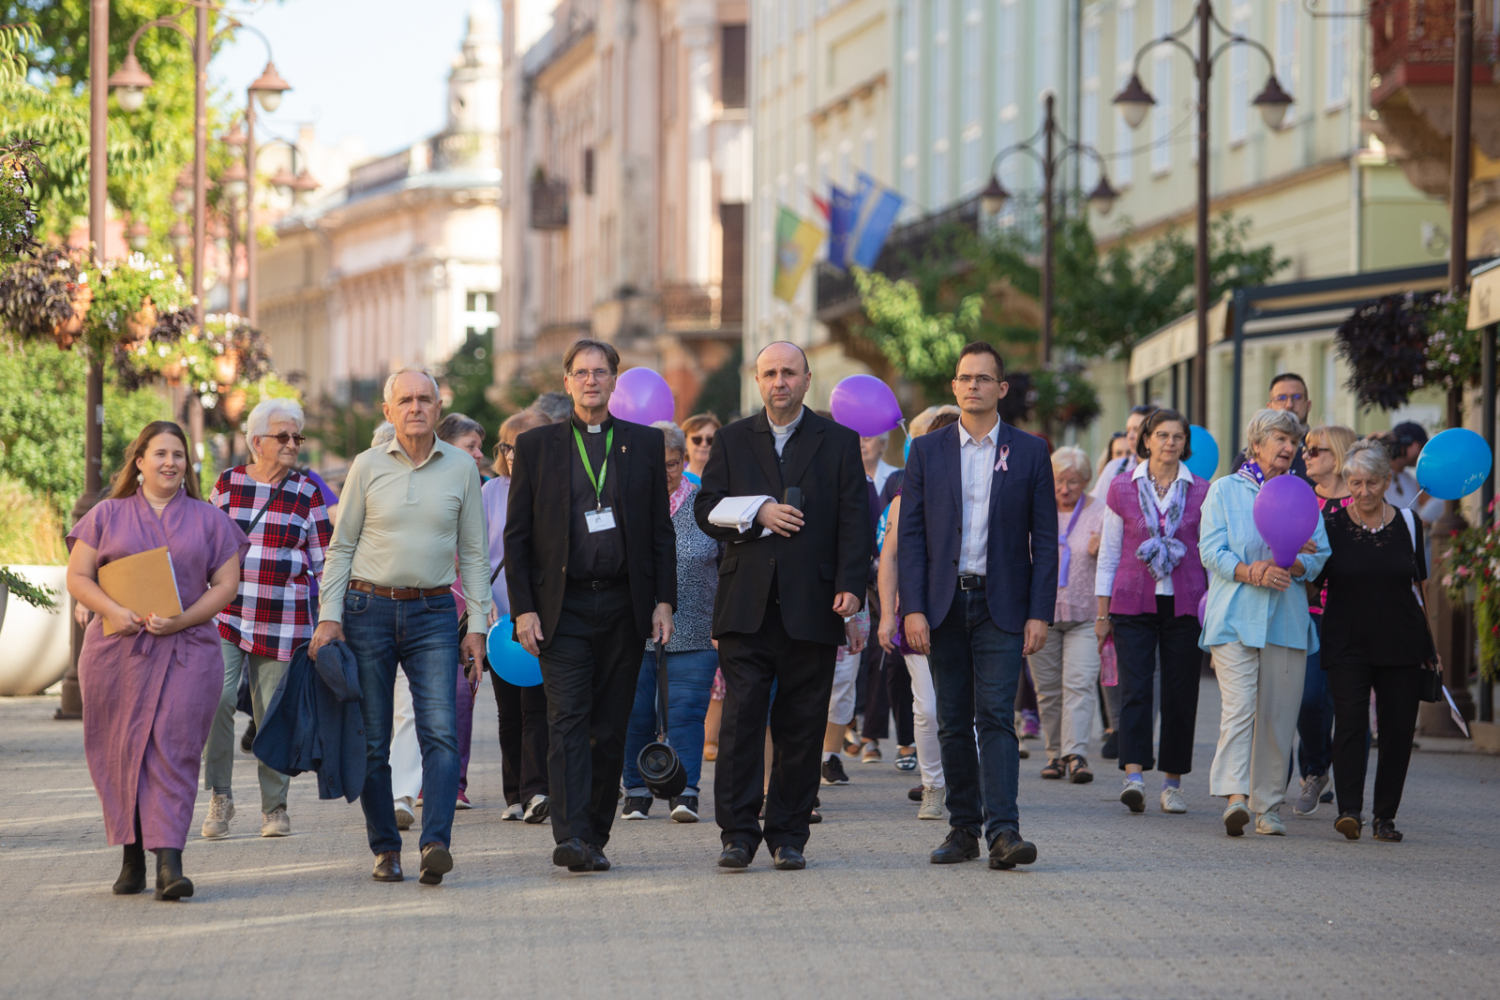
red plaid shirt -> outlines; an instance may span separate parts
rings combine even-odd
[[[311,640],[316,615],[308,600],[313,576],[322,570],[331,530],[321,491],[303,475],[292,471],[280,487],[256,481],[240,466],[222,473],[209,499],[245,530],[269,501],[270,506],[249,535],[251,546],[243,562],[240,586],[234,601],[216,617],[221,638],[253,654],[289,661],[295,648]]]

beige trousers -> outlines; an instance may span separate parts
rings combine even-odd
[[[1289,761],[1300,709],[1305,676],[1306,651],[1269,644],[1259,649],[1232,642],[1210,648],[1222,703],[1219,739],[1210,772],[1210,793],[1215,796],[1248,794],[1250,810],[1257,815],[1275,809],[1284,801]]]
[[[1044,647],[1028,659],[1036,693],[1047,761],[1075,755],[1086,756],[1097,707],[1096,683],[1100,672],[1100,659],[1092,621],[1056,622],[1050,627]]]

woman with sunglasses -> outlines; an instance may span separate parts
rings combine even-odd
[[[687,467],[682,476],[696,487],[701,486],[701,473],[708,460],[714,436],[722,425],[718,418],[711,413],[700,413],[687,418],[681,426],[687,445]]]
[[[247,419],[246,437],[255,460],[222,472],[209,498],[249,536],[250,548],[242,563],[239,589],[233,601],[217,617],[224,667],[224,688],[205,751],[205,786],[213,792],[201,833],[207,840],[226,837],[235,811],[231,786],[234,744],[234,715],[241,672],[248,671],[254,724],[257,728],[296,648],[310,642],[317,615],[309,596],[314,576],[321,572],[332,531],[321,491],[305,476],[295,470],[305,422],[301,406],[291,399],[273,398],[258,403]],[[261,763],[259,769],[263,837],[283,837],[291,832],[286,806],[289,778]]]

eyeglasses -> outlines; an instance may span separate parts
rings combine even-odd
[[[1315,446],[1308,446],[1304,448],[1304,455],[1308,458],[1317,458],[1323,454],[1328,453],[1331,449]]]
[[[283,432],[278,434],[270,436],[282,446],[286,446],[290,442],[294,442],[300,448],[307,438],[299,434],[291,434]]]
[[[1282,394],[1271,397],[1272,402],[1284,404],[1289,403],[1299,403],[1307,399],[1306,395],[1299,393],[1293,394]]]
[[[965,387],[974,386],[985,388],[994,384],[998,384],[1000,380],[991,376],[981,374],[977,375],[959,375],[955,377],[954,381],[958,384]]]
[[[693,435],[689,437],[689,441],[695,446],[699,446],[711,444],[715,436],[710,434],[708,435]]]
[[[677,470],[681,468],[683,464],[682,460],[680,459],[667,459],[665,462],[665,468],[669,471]]]
[[[613,373],[607,369],[580,369],[572,372],[571,377],[579,381],[586,382],[601,382],[612,376]]]
[[[509,461],[513,455],[515,450],[514,445],[510,444],[502,443],[497,446],[498,453]]]

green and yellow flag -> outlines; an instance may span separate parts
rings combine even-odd
[[[802,279],[824,235],[821,230],[786,207],[781,205],[778,216],[774,286],[774,295],[786,302],[792,302]]]

